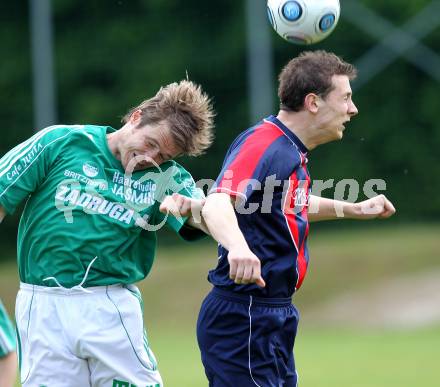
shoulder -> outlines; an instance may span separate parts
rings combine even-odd
[[[85,125],[54,125],[45,128],[36,133],[33,137],[36,140],[40,140],[46,143],[50,143],[52,141],[58,141],[69,138],[73,133],[79,132],[84,130]]]
[[[68,143],[74,141],[95,143],[102,135],[106,131],[106,126],[86,125],[55,125],[43,129],[34,136],[39,138],[46,144],[55,143],[53,142],[64,143],[62,142]]]
[[[262,124],[255,128],[254,132],[248,137],[247,144],[243,144],[249,147],[249,154],[253,155],[253,157],[260,157],[264,161],[269,162],[274,168],[279,169],[283,167],[291,166],[300,164],[302,160],[302,155],[296,144],[279,128],[269,122],[265,121]]]
[[[198,189],[194,180],[190,173],[181,165],[174,160],[170,160],[160,165],[160,178],[156,180],[156,184],[162,185],[162,189],[168,190],[171,192],[177,192],[186,196],[197,198],[203,198],[204,196],[203,191]]]
[[[174,180],[190,180],[192,181],[193,179],[191,175],[182,165],[177,162],[173,160],[170,160],[160,165],[161,171],[161,172],[170,177],[174,178]]]
[[[271,123],[266,121],[263,121],[255,126],[241,133],[235,140],[231,146],[230,153],[245,154],[251,157],[257,157],[267,159],[271,159],[275,156],[282,156],[285,161],[293,159],[300,159],[300,153],[295,145],[284,133],[284,132]]]
[[[72,132],[83,130],[84,125],[53,125],[45,128],[37,132],[30,138],[19,144],[8,153],[9,156],[5,155],[14,161],[25,160],[25,162],[29,162],[29,160],[34,160],[42,156],[49,159],[56,157],[60,150],[66,142],[68,142]]]
[[[231,149],[240,149],[241,151],[248,150],[263,150],[267,148],[275,141],[283,135],[274,128],[266,123],[267,122],[262,121],[256,125],[246,130],[239,135],[237,137],[231,145]]]
[[[46,151],[55,149],[59,151],[65,145],[71,142],[73,134],[84,130],[84,125],[54,125],[44,128],[36,133],[28,140],[22,144],[24,146],[32,152],[45,153],[49,153]]]

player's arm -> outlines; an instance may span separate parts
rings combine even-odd
[[[225,193],[212,193],[207,198],[204,206],[202,210],[202,216],[210,233],[214,239],[228,250],[228,259],[230,267],[230,277],[235,283],[240,284],[256,283],[259,287],[264,287],[265,283],[261,275],[261,263],[257,256],[251,251],[239,227],[233,205],[233,198]]]
[[[0,223],[1,223],[6,215],[6,213],[3,207],[1,205],[0,208]]]
[[[208,235],[210,235],[209,229],[208,228],[204,220],[201,216],[201,209],[198,216],[194,216],[193,214],[189,217],[185,223],[186,226],[198,229],[202,231]]]
[[[73,127],[53,126],[42,130],[27,140],[18,145],[3,156],[0,160],[0,205],[2,208],[2,218],[7,214],[12,214],[22,201],[26,200],[44,181],[48,173],[54,164],[58,160],[64,144],[69,140],[69,134],[76,130],[81,130],[82,127],[77,126]]]
[[[185,223],[186,226],[198,229],[209,235],[209,231],[201,215],[202,209],[206,199],[194,199],[174,192],[174,194],[170,196],[166,196],[160,206],[159,210],[163,213],[170,213],[177,218],[182,217],[187,219]]]
[[[0,357],[0,386],[11,386],[15,385],[16,376],[17,368],[17,356],[15,351],[9,353],[3,357]]]
[[[391,217],[396,211],[392,203],[383,195],[379,195],[361,202],[356,203],[352,203],[325,198],[313,195],[310,195],[309,200],[309,205],[308,218],[310,222],[338,219],[350,219],[365,220],[378,218],[379,219],[383,219]]]

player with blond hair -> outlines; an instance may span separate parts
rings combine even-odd
[[[21,202],[26,201],[18,231],[18,262],[21,285],[17,298],[16,311],[21,363],[21,381],[23,386],[127,386],[158,387],[163,385],[156,361],[144,331],[142,301],[139,291],[133,284],[147,277],[154,260],[157,230],[166,224],[188,241],[196,239],[203,233],[203,222],[197,222],[192,213],[203,204],[203,192],[197,188],[190,174],[173,159],[181,155],[200,155],[212,142],[213,112],[210,100],[197,84],[185,80],[162,87],[156,95],[130,110],[123,120],[123,125],[118,131],[108,126],[84,125],[57,125],[46,128],[13,149],[0,160],[0,218],[13,212]],[[171,202],[164,199],[172,195],[176,200]]]

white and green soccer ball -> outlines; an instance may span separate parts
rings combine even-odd
[[[267,0],[267,6],[268,18],[275,31],[284,39],[292,43],[306,45],[316,43],[326,38],[335,28],[338,22],[340,14],[340,5],[339,0]]]

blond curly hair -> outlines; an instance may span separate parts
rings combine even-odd
[[[141,110],[141,120],[138,125],[143,126],[147,124],[158,123],[165,120],[169,125],[174,142],[186,155],[197,156],[205,152],[207,148],[211,145],[214,137],[213,130],[213,119],[215,115],[213,109],[211,100],[207,94],[203,92],[201,86],[194,83],[188,80],[183,80],[160,88],[156,95],[133,108],[121,119],[124,124],[128,122],[135,111]]]

